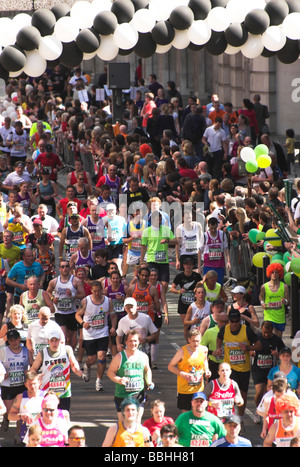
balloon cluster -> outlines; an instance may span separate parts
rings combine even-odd
[[[142,58],[149,58],[155,53],[165,53],[173,47],[177,49],[189,48],[193,50],[204,48],[212,55],[233,54],[241,51],[244,56],[251,59],[261,55],[267,57],[275,55],[284,63],[291,63],[297,60],[299,55],[300,27],[300,0],[113,0],[79,0],[71,7],[61,2],[50,9],[40,8],[31,15],[24,13],[17,14],[13,19],[0,17],[0,77],[6,80],[10,77],[15,77],[24,72],[29,76],[38,77],[49,67],[59,62],[68,67],[78,66],[82,60],[87,60],[96,56],[105,61],[110,61],[119,55],[127,55],[133,53]]]
[[[274,229],[270,229],[266,232],[263,232],[258,229],[250,229],[248,236],[250,242],[256,245],[259,241],[264,241],[263,245],[264,251],[254,254],[252,261],[253,265],[258,268],[263,268],[264,262],[264,257],[268,257],[271,263],[281,264],[284,271],[284,281],[287,285],[291,285],[291,274],[294,273],[300,279],[300,257],[296,257],[288,251],[284,253],[279,252],[271,247],[278,247],[282,246],[282,241]]]
[[[271,157],[269,155],[269,150],[267,146],[263,144],[258,144],[254,149],[250,147],[242,147],[240,154],[241,158],[245,163],[245,167],[248,172],[253,174],[259,169],[264,169],[270,166],[272,161]]]

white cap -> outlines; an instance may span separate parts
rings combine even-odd
[[[112,204],[114,203],[110,203],[106,206],[105,210],[107,211],[112,210],[116,210],[116,205]]]
[[[59,331],[54,329],[52,329],[48,334],[48,339],[51,340],[52,338],[61,339],[61,335]]]
[[[234,294],[236,293],[240,293],[245,294],[247,293],[245,287],[241,286],[237,286],[230,292]]]
[[[132,297],[127,297],[129,298],[126,298],[124,302],[124,306],[126,305],[130,305],[137,306],[137,304],[136,300]]]

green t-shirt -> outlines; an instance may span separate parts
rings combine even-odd
[[[127,356],[126,351],[121,351],[121,362],[120,367],[117,372],[117,376],[127,378],[127,382],[125,386],[117,383],[115,387],[115,396],[121,398],[125,398],[129,396],[137,394],[144,389],[144,373],[145,363],[144,354],[140,351],[137,352],[136,358],[132,361],[133,360],[128,360]]]
[[[202,345],[206,346],[209,350],[210,351],[215,351],[217,347],[216,343],[217,339],[217,336],[219,332],[219,328],[218,326],[214,326],[214,327],[207,329],[203,335],[203,336],[201,340],[201,345]],[[224,360],[211,355],[209,355],[209,359],[217,363],[220,363]]]
[[[161,240],[166,239],[171,240],[175,238],[173,233],[171,229],[166,226],[162,226],[157,230],[150,226],[144,230],[141,241],[141,245],[147,246],[147,261],[148,263],[152,262],[161,264],[162,263],[169,263],[168,252],[168,243],[160,244]]]
[[[181,414],[176,420],[175,423],[178,429],[179,435],[178,441],[180,445],[187,447],[208,447],[211,445],[214,435],[218,435],[218,438],[226,435],[225,427],[218,417],[206,411],[201,418],[194,416],[193,412],[189,411]]]

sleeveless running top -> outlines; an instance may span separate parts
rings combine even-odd
[[[193,381],[189,382],[179,375],[177,378],[177,392],[181,394],[191,394],[199,391],[203,391],[204,387],[204,380],[203,376],[204,370],[204,365],[206,358],[206,354],[203,346],[200,347],[197,354],[193,356],[191,356],[187,348],[187,345],[182,347],[183,351],[183,356],[182,360],[178,364],[178,369],[187,373],[194,373]]]

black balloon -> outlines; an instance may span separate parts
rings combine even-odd
[[[92,28],[87,28],[80,30],[80,31],[76,38],[76,43],[79,49],[84,53],[92,53],[96,51],[99,47],[100,45],[100,37],[98,33]]]
[[[234,47],[239,47],[246,43],[246,42],[248,38],[248,32],[246,28],[243,24],[237,23],[233,23],[224,31],[225,37],[225,38],[228,44]]]
[[[71,8],[69,5],[62,3],[58,3],[60,4],[54,5],[51,9],[52,13],[55,15],[56,19],[57,20],[65,16],[68,16],[70,12]]]
[[[169,21],[160,21],[155,25],[151,32],[152,37],[155,43],[161,45],[166,45],[170,44],[173,40],[175,36],[175,31],[173,27]]]
[[[113,34],[118,24],[118,21],[116,15],[110,11],[104,11],[97,14],[94,19],[93,24],[94,29],[100,34],[105,36]]]
[[[131,1],[125,0],[116,0],[116,1],[112,3],[111,11],[116,15],[119,24],[130,22],[135,12],[135,9]]]
[[[298,60],[299,54],[299,41],[297,40],[292,40],[288,38],[287,37],[286,43],[283,48],[279,51],[277,51],[276,55],[279,61],[285,64],[290,64]]]
[[[289,13],[300,12],[300,0],[286,0],[286,2],[289,8]]]
[[[183,30],[188,29],[191,25],[194,19],[194,15],[192,10],[188,7],[184,6],[179,6],[172,11],[169,19],[173,27],[178,30]]]
[[[204,48],[205,46],[205,44],[201,45],[197,45],[191,42],[190,42],[188,46],[188,50],[189,49],[193,51],[198,51]]]
[[[264,58],[269,58],[275,56],[276,54],[276,52],[268,50],[269,49],[264,48],[261,54],[261,56],[266,57]]]
[[[8,71],[15,72],[20,70],[25,66],[26,62],[26,56],[25,54],[18,46],[14,45],[9,45],[4,48],[0,56],[0,64],[4,69]]]
[[[19,47],[23,49],[23,50],[30,51],[37,49],[40,43],[41,36],[39,31],[36,27],[32,26],[24,26],[18,33],[16,39],[16,43]]]
[[[205,44],[205,47],[208,52],[213,55],[221,55],[226,49],[228,44],[227,43],[224,32],[220,32],[212,31],[211,37],[209,41]]]
[[[139,33],[139,37],[138,41],[133,50],[134,50],[135,54],[142,58],[148,58],[152,56],[155,52],[156,48],[156,44],[153,39],[151,34],[149,33]]]
[[[53,33],[56,22],[56,18],[54,14],[51,10],[45,9],[38,9],[33,13],[32,18],[31,24],[37,28],[42,36],[50,35]]]
[[[135,11],[139,11],[137,10],[145,8],[148,6],[150,0],[131,0],[132,4],[134,5]]]
[[[270,19],[270,25],[280,25],[288,14],[289,14],[289,9],[288,5],[285,0],[270,0],[266,5],[265,10],[267,13]]]
[[[126,56],[130,55],[133,51],[134,49],[132,48],[130,49],[126,49],[128,50],[123,49],[119,49],[118,55],[119,54],[121,56]]]
[[[0,63],[0,79],[3,79],[6,84],[9,78],[9,71],[7,71]]]
[[[212,8],[219,7],[226,7],[227,4],[229,0],[211,0],[211,4]]]
[[[269,26],[270,24],[270,19],[266,11],[259,9],[254,9],[248,13],[245,18],[244,23],[246,27],[250,33],[256,35],[263,34]]]
[[[210,0],[190,0],[188,4],[188,7],[193,11],[195,20],[204,20],[207,16],[209,12],[211,9],[211,4]]]
[[[63,49],[62,53],[60,57],[60,62],[65,66],[71,68],[75,67],[79,65],[83,59],[83,52],[80,50],[75,41],[74,41],[67,43],[63,43]]]

